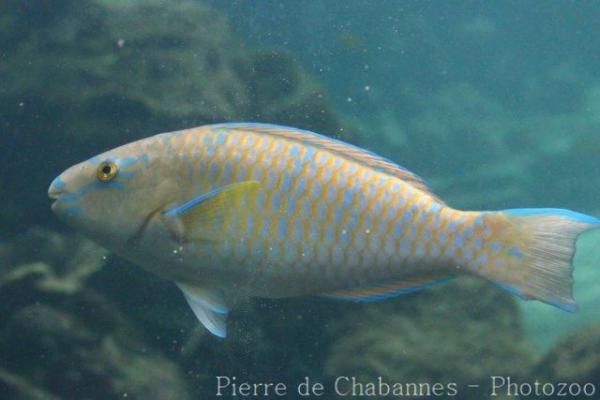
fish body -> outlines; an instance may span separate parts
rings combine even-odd
[[[599,225],[598,219],[566,210],[542,209],[489,212],[455,210],[434,196],[419,177],[390,161],[354,146],[304,130],[263,124],[220,124],[153,136],[106,152],[68,169],[53,182],[48,192],[56,200],[52,209],[68,223],[120,255],[179,285],[196,315],[212,333],[225,336],[224,320],[231,297],[287,297],[314,294],[359,301],[372,301],[418,290],[461,274],[479,275],[522,297],[538,299],[571,311],[576,306],[571,296],[574,241],[581,232]]]

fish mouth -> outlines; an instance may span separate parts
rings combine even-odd
[[[53,200],[58,200],[60,197],[64,192],[64,184],[60,177],[57,177],[57,178],[53,180],[48,189],[48,197]]]
[[[52,200],[58,200],[62,193],[61,191],[52,190],[52,189],[48,191],[48,197]]]

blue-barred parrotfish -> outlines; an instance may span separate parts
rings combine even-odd
[[[600,219],[564,209],[511,209],[499,211],[462,211],[452,208],[436,197],[419,177],[408,170],[369,151],[310,131],[274,125],[250,123],[227,123],[161,134],[120,146],[67,169],[51,183],[49,190],[53,211],[69,225],[119,255],[178,285],[196,316],[211,333],[225,338],[227,314],[237,299],[251,297],[277,298],[315,294],[345,300],[369,302],[413,292],[460,275],[480,276],[525,299],[535,299],[571,312],[577,309],[572,295],[575,242],[580,233],[600,226]]]

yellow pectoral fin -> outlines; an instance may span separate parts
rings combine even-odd
[[[163,215],[167,226],[176,237],[187,241],[202,240],[217,240],[222,236],[223,226],[227,224],[227,218],[233,214],[233,210],[239,211],[247,209],[247,205],[252,203],[260,188],[259,181],[245,181],[221,187],[216,188],[207,193],[203,194],[188,201],[183,204],[165,211]]]

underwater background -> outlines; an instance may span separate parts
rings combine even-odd
[[[462,388],[455,399],[487,399],[491,375],[511,376],[515,381],[600,382],[600,231],[581,236],[575,261],[575,296],[581,310],[570,315],[545,305],[519,300],[483,281],[465,278],[436,289],[365,306],[311,298],[249,301],[231,314],[228,339],[216,339],[199,324],[176,287],[103,250],[60,223],[51,213],[46,187],[61,170],[97,153],[149,135],[215,122],[256,121],[289,125],[331,135],[380,153],[424,177],[435,193],[455,208],[480,210],[519,207],[560,207],[600,216],[600,4],[596,2],[528,1],[404,1],[32,0],[0,1],[0,290],[0,399],[212,399],[217,397],[216,376],[224,375],[251,382],[285,382],[292,388],[307,376],[326,385],[325,399],[337,398],[331,384],[338,376],[353,376],[365,382],[455,382]],[[290,393],[284,398],[306,398]]]

